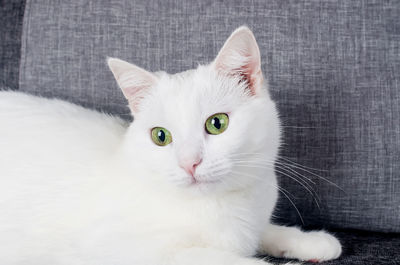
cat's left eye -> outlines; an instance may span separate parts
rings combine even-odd
[[[229,122],[229,118],[227,114],[223,113],[218,113],[211,116],[206,120],[205,127],[207,133],[214,135],[220,134],[226,130],[228,126]]]
[[[163,146],[165,146],[171,143],[172,141],[172,136],[170,132],[166,129],[162,127],[156,127],[151,130],[151,137],[153,141],[156,145]]]

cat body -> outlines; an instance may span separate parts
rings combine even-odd
[[[166,250],[174,245],[207,246],[229,250],[248,256],[255,254],[263,228],[267,225],[277,197],[275,175],[271,169],[268,181],[228,194],[213,194],[209,196],[192,195],[190,191],[181,193],[158,180],[157,186],[148,178],[158,178],[157,172],[150,172],[134,162],[141,160],[134,153],[124,157],[125,135],[130,133],[134,134],[135,128],[127,128],[127,124],[118,119],[64,102],[36,97],[14,92],[0,92],[0,113],[5,114],[0,121],[4,126],[1,132],[1,150],[9,150],[2,153],[1,161],[2,177],[7,176],[0,187],[2,198],[1,238],[4,254],[14,253],[6,263],[13,264],[17,259],[30,264],[40,263],[44,260],[58,263],[72,264],[70,259],[56,260],[59,253],[70,253],[84,261],[86,255],[79,256],[71,246],[75,245],[79,251],[88,253],[88,248],[94,248],[98,252],[86,258],[102,261],[107,260],[107,253],[113,244],[111,235],[125,237],[130,233],[133,237],[125,242],[128,247],[126,255],[145,249],[143,243],[148,242],[148,248],[152,250],[159,244],[159,248]],[[120,253],[112,253],[111,260],[124,254],[119,248]],[[18,235],[11,232],[24,228]],[[104,237],[107,242],[100,242]]]
[[[108,63],[133,112],[134,120],[131,124],[114,117],[57,100],[44,99],[15,92],[0,92],[0,239],[0,263],[5,264],[96,264],[112,265],[139,264],[148,265],[267,264],[251,257],[257,252],[306,260],[312,259],[326,260],[338,257],[341,251],[340,243],[332,236],[322,231],[305,233],[296,228],[280,227],[269,223],[278,195],[277,182],[273,167],[280,144],[280,126],[277,110],[269,95],[261,74],[258,48],[252,33],[244,26],[235,31],[212,63],[187,72],[171,75],[162,72],[154,74],[117,59],[109,59]]]

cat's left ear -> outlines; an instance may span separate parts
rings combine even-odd
[[[249,28],[242,26],[235,30],[224,44],[213,63],[214,67],[222,74],[239,77],[240,81],[246,81],[252,95],[258,94],[262,87],[263,77],[261,69],[261,62],[259,48],[252,32]]]
[[[116,58],[108,58],[107,61],[108,65],[114,76],[124,95],[126,97],[133,112],[137,112],[139,108],[140,101],[145,97],[149,90],[158,82],[158,78],[154,74],[143,69],[137,66]]]

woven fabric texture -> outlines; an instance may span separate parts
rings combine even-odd
[[[280,162],[290,164],[291,170],[279,170],[280,185],[288,194],[282,194],[275,214],[276,222],[309,226],[349,228],[400,232],[400,22],[400,2],[395,0],[335,1],[300,0],[206,1],[150,0],[145,1],[117,0],[85,1],[27,0],[20,72],[20,89],[30,93],[65,99],[87,107],[93,108],[130,118],[125,101],[105,63],[106,56],[119,57],[152,71],[163,70],[174,73],[211,61],[231,32],[238,26],[246,24],[253,30],[260,46],[264,73],[269,81],[271,93],[278,104],[283,123],[284,136]],[[297,206],[298,213],[286,195]]]
[[[19,73],[20,53],[21,43],[22,25],[25,1],[21,0],[0,0],[0,87],[3,87],[7,89],[18,89],[19,81]]]

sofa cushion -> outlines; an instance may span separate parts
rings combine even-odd
[[[30,93],[65,99],[91,108],[95,108],[129,118],[129,113],[125,101],[105,63],[106,56],[118,57],[153,71],[162,70],[174,73],[211,61],[231,32],[238,26],[246,24],[253,29],[261,50],[264,72],[269,81],[272,95],[277,102],[283,123],[284,136],[280,162],[286,165],[276,165],[281,187],[289,194],[282,194],[275,214],[277,222],[310,226],[337,227],[400,232],[400,19],[400,4],[397,0],[379,1],[321,1],[313,0],[287,1],[275,0],[271,1],[255,0],[250,2],[232,1],[197,1],[161,0],[131,1],[127,0],[77,1],[27,0],[24,27],[20,81],[20,89]],[[299,213],[293,207],[292,202],[297,206]]]
[[[6,87],[9,89],[18,89],[19,81],[19,73],[20,53],[21,43],[22,25],[25,1],[23,0],[9,0],[0,2],[0,87]]]

